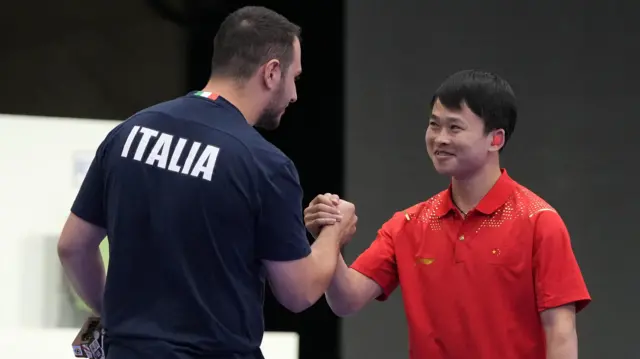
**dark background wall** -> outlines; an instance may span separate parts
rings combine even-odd
[[[161,18],[143,1],[114,0],[106,2],[88,2],[76,0],[58,2],[37,1],[11,1],[3,3],[0,12],[0,113],[28,114],[113,119],[121,119],[149,104],[181,94],[184,88],[187,55],[185,44],[188,34],[176,25]]]
[[[640,130],[637,111],[640,53],[640,25],[637,21],[640,5],[631,1],[461,1],[347,0],[346,5],[346,127],[346,194],[357,206],[359,217],[358,233],[346,251],[347,261],[351,261],[371,243],[379,226],[396,211],[421,201],[440,191],[449,182],[435,173],[425,150],[424,137],[429,110],[428,103],[437,86],[451,73],[466,68],[483,68],[498,72],[511,82],[519,99],[520,119],[513,138],[505,150],[503,164],[514,178],[548,200],[562,215],[572,236],[574,249],[594,301],[579,317],[580,358],[640,358],[640,348],[637,343],[640,293],[636,262],[640,246],[636,207],[640,197],[635,172],[639,163],[640,145],[635,137]],[[408,346],[406,326],[400,290],[385,303],[374,303],[359,314],[343,321],[342,352],[345,359],[406,358]]]

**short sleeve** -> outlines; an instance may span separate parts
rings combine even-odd
[[[287,261],[300,259],[309,255],[311,250],[302,216],[303,211],[302,207],[303,193],[295,166],[289,161],[270,170],[269,174],[264,180],[259,194],[261,203],[257,229],[257,254],[260,259],[274,261]]]
[[[399,282],[393,237],[394,230],[393,229],[394,218],[384,224],[379,230],[376,238],[372,243],[354,262],[351,266],[351,268],[372,279],[382,288],[383,292],[380,296],[376,298],[379,301],[385,301],[398,286]]]
[[[568,304],[575,303],[577,312],[583,309],[590,303],[591,299],[572,248],[568,231],[559,214],[553,211],[543,211],[538,214],[535,223],[535,229],[533,259],[533,267],[537,306],[540,311]]]
[[[106,228],[105,207],[104,195],[105,183],[103,164],[105,153],[105,141],[98,148],[81,185],[80,189],[71,208],[71,212],[80,218],[102,228]]]

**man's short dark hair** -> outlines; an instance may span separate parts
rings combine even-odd
[[[465,103],[476,115],[483,119],[486,133],[496,129],[503,129],[505,133],[505,146],[514,131],[517,120],[517,114],[516,97],[509,83],[495,73],[479,70],[464,70],[453,74],[444,81],[436,91],[431,102],[431,108],[438,99],[446,108],[459,109]]]
[[[273,59],[279,60],[284,73],[293,60],[293,46],[295,39],[300,37],[300,27],[290,21],[283,16],[274,11],[264,7],[254,6],[248,6],[239,9],[232,13],[222,22],[214,39],[214,48],[212,60],[212,76],[231,77],[241,81],[250,78],[260,66]]]

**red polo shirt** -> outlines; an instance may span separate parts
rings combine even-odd
[[[425,201],[395,215],[382,226],[375,241],[353,264],[352,268],[376,281],[383,289],[383,295],[376,299],[383,301],[400,284],[409,327],[410,357],[416,359],[546,359],[545,338],[539,315],[543,310],[575,302],[578,311],[582,310],[591,299],[572,250],[569,234],[559,214],[542,199],[510,178],[504,170],[501,177],[475,209],[462,218],[452,202],[450,188]]]

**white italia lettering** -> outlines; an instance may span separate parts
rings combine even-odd
[[[187,140],[183,138],[180,138],[177,143],[175,148],[169,165],[168,170],[175,172],[180,172],[181,168],[182,167],[178,166],[178,161],[182,153],[182,151],[184,147]]]
[[[219,151],[219,149],[211,145],[207,145],[201,154],[193,169],[191,173],[192,176],[197,177],[202,173],[203,179],[210,181],[212,177],[213,171],[217,158]]]
[[[201,143],[194,141],[192,144],[191,148],[183,166],[182,173],[185,174],[189,174],[192,165],[196,155],[201,145]]]
[[[159,137],[147,158],[146,163],[150,165],[156,165],[161,168],[166,168],[167,162],[169,158],[170,149],[173,136],[168,134],[162,133]]]
[[[140,126],[134,126],[128,136],[122,151],[121,156],[126,158],[130,149],[132,143],[138,132],[140,128]]]
[[[135,140],[139,140],[132,159],[161,169],[165,169],[175,173],[179,173],[206,180],[211,182],[213,175],[214,169],[220,149],[217,147],[199,142],[181,138],[174,142],[174,135],[160,132],[156,130],[140,126],[133,126],[122,149],[121,156],[128,159]],[[185,147],[190,147],[185,159],[182,155],[185,150]],[[147,150],[151,145],[151,149],[146,156]]]
[[[143,127],[141,126],[140,131],[142,134],[142,138],[141,138],[136,151],[134,155],[134,160],[141,161],[144,154],[149,143],[151,137],[155,137],[158,135],[158,131]]]

